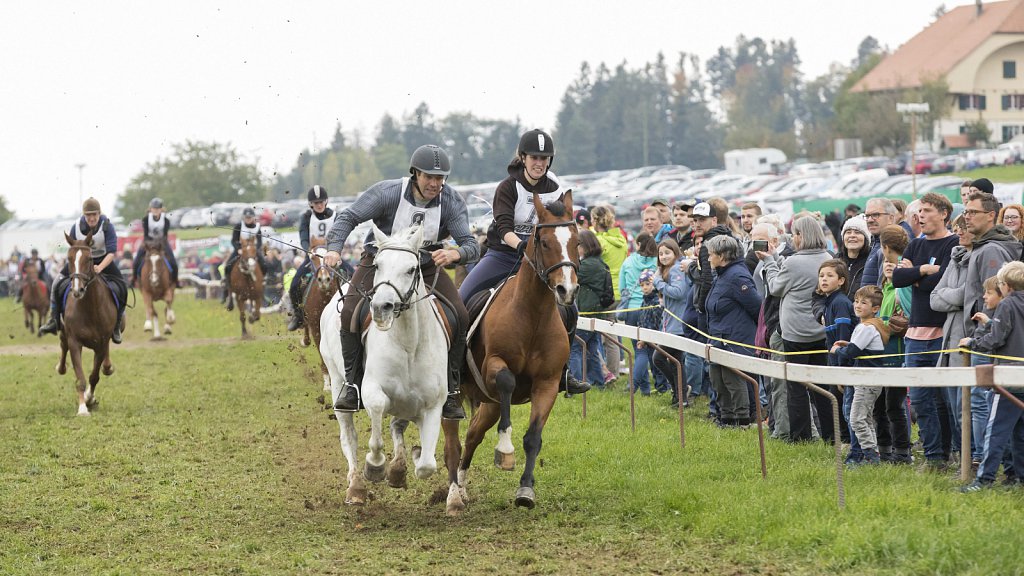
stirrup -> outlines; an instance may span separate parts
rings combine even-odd
[[[341,412],[357,412],[362,406],[360,391],[357,387],[350,383],[346,383],[342,391],[334,405],[334,410]],[[348,392],[351,388],[352,392]]]

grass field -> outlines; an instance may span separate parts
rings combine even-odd
[[[956,172],[952,175],[962,177],[966,179],[989,178],[992,182],[1009,183],[1017,183],[1024,182],[1024,164],[1017,164],[1017,165],[990,167],[968,171]]]
[[[708,424],[698,406],[688,411],[686,449],[679,449],[677,423],[665,397],[638,398],[637,430],[629,429],[628,396],[616,391],[590,393],[587,419],[581,417],[581,399],[559,399],[545,432],[537,480],[538,508],[528,512],[510,503],[524,462],[519,440],[525,430],[525,407],[512,412],[519,467],[515,473],[498,472],[490,462],[495,436],[486,439],[469,474],[469,508],[459,519],[444,518],[443,502],[431,498],[445,483],[443,472],[426,482],[410,477],[407,491],[374,484],[370,503],[360,508],[344,506],[344,462],[338,447],[338,427],[323,409],[314,351],[295,347],[297,337],[284,334],[281,316],[265,316],[253,341],[239,342],[237,319],[213,304],[184,298],[179,302],[177,331],[164,342],[148,342],[133,318],[125,345],[112,349],[116,373],[99,384],[100,407],[91,418],[77,418],[72,377],[55,375],[56,340],[20,337],[20,312],[0,315],[0,334],[10,334],[0,351],[0,574],[490,574],[1012,574],[1024,571],[1024,488],[961,496],[951,475],[922,474],[909,467],[861,469],[846,474],[847,508],[838,510],[832,450],[824,445],[768,443],[768,479],[760,477],[756,430],[722,431]],[[356,420],[362,435],[369,425],[362,414]]]

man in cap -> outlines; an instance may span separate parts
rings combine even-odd
[[[418,222],[423,226],[423,247],[420,264],[423,285],[433,287],[434,293],[450,303],[455,310],[459,326],[454,331],[448,360],[449,366],[448,397],[442,409],[442,418],[453,420],[466,418],[459,396],[460,371],[465,359],[466,335],[469,314],[452,281],[443,268],[451,264],[472,262],[479,257],[479,246],[469,227],[467,209],[463,198],[445,182],[452,168],[447,153],[438,146],[425,145],[416,149],[410,159],[410,177],[379,182],[361,194],[349,208],[338,214],[328,235],[325,264],[332,267],[338,265],[347,239],[357,225],[372,220],[381,232],[389,234],[405,229]],[[350,329],[362,293],[373,288],[375,272],[373,264],[376,252],[372,232],[367,238],[359,264],[351,280],[349,291],[343,298],[344,303],[341,315],[341,337],[347,383],[335,404],[335,410],[354,411],[359,409],[359,391],[363,370],[363,347],[360,334]],[[447,248],[440,242],[451,235],[458,248]]]
[[[335,221],[335,212],[327,206],[328,195],[327,189],[320,185],[315,185],[307,192],[307,199],[310,209],[305,212],[300,220],[299,234],[301,247],[306,252],[305,259],[296,271],[296,277],[300,281],[293,281],[289,289],[290,298],[293,306],[291,319],[288,327],[289,331],[297,330],[304,325],[303,286],[310,272],[311,262],[309,255],[309,251],[312,240],[319,239],[326,245],[327,236]]]
[[[84,239],[91,234],[92,238],[91,254],[95,272],[102,275],[122,288],[123,293],[127,292],[126,282],[119,269],[114,263],[117,247],[117,237],[114,227],[107,217],[101,214],[100,203],[94,198],[90,197],[83,204],[83,215],[67,233],[72,240]],[[62,287],[68,276],[68,263],[67,261],[51,287],[51,314],[47,323],[39,329],[38,335],[57,333],[60,302],[64,291]],[[121,333],[123,329],[125,303],[118,298],[118,320],[115,325],[111,340],[116,344],[121,344]]]

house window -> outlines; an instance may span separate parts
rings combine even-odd
[[[968,94],[962,94],[958,96],[959,110],[986,110],[986,98],[984,95]]]
[[[1002,141],[1007,142],[1022,133],[1022,126],[1018,125],[1003,125],[1002,128]]]
[[[1012,60],[1008,61],[1003,61],[1003,79],[1012,79],[1016,78],[1016,62]]]
[[[1002,110],[1024,110],[1024,94],[1014,94],[1010,95],[1003,95],[1001,98]]]

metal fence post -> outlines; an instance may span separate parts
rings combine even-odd
[[[614,344],[627,355],[628,363],[627,362],[629,379],[630,405],[630,411],[632,431],[635,432],[635,402],[633,384],[633,379],[634,359],[633,352],[616,339],[610,339]]]
[[[680,442],[680,447],[685,449],[684,407],[683,405],[687,394],[683,384],[683,367],[681,362],[676,358],[668,353],[658,344],[650,343],[657,353],[664,355],[668,360],[676,366],[676,378],[677,404],[679,420]]]

